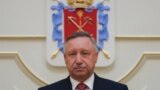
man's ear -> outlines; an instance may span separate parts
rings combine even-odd
[[[97,63],[99,53],[97,51],[95,54],[96,59],[95,57],[95,63]]]
[[[64,53],[63,55],[65,63],[66,63],[66,54]]]

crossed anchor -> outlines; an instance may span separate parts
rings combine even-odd
[[[76,18],[71,16],[68,17],[68,18],[70,22],[74,24],[78,29],[77,31],[85,31],[83,29],[87,24],[91,24],[92,20],[92,18],[88,17],[88,16],[84,18],[85,22],[81,25],[81,18],[80,20],[80,24],[77,24],[75,20],[76,20]]]
[[[79,18],[79,25],[76,21],[76,18],[72,16],[68,16],[68,20],[75,25],[78,29],[77,31],[85,31],[83,29],[87,24],[91,24],[92,20],[93,19],[88,16],[84,17],[83,19],[85,20],[83,24],[82,23],[82,17],[84,13],[83,10],[79,10],[77,13],[77,14]]]

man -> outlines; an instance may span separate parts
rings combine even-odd
[[[116,82],[106,79],[100,77],[95,74],[94,71],[95,65],[97,61],[98,55],[97,46],[95,40],[86,32],[76,32],[74,33],[66,39],[64,46],[64,57],[67,69],[68,69],[69,75],[68,77],[64,79],[47,86],[39,88],[38,90],[128,90],[128,88],[126,85]]]

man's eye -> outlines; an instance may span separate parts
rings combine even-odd
[[[83,52],[82,55],[89,55],[89,53],[87,52]]]
[[[75,53],[69,53],[69,56],[73,56],[77,54]]]

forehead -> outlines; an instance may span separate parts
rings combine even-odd
[[[85,37],[79,37],[72,39],[68,41],[65,45],[65,49],[67,50],[74,49],[81,49],[79,48],[84,49],[88,49],[92,48],[93,50],[92,46],[93,48],[93,45],[89,38]]]

